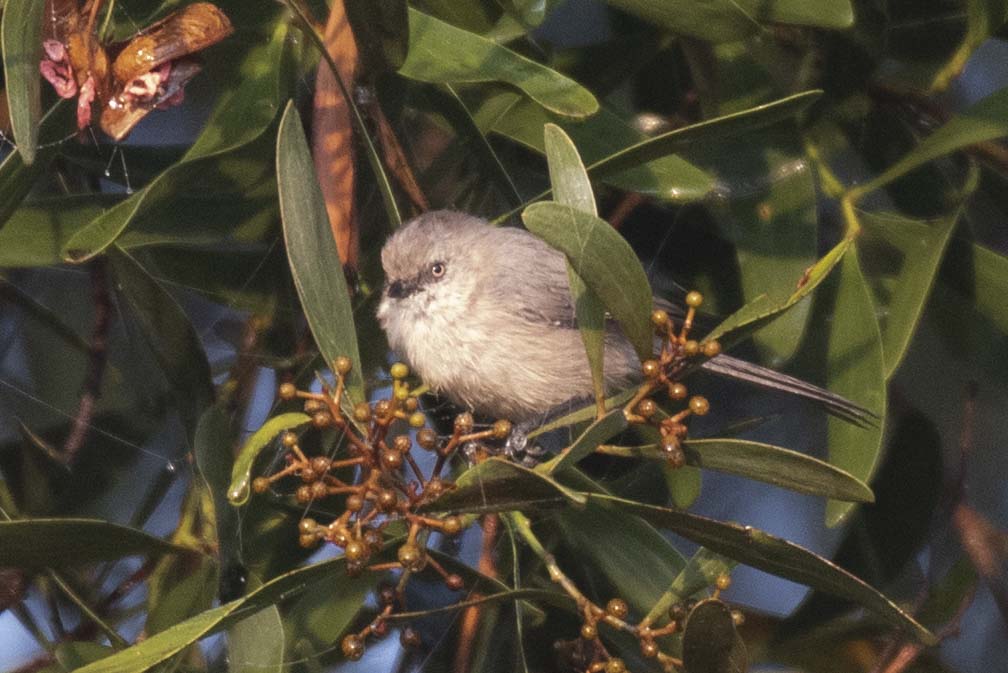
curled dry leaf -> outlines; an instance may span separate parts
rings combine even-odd
[[[107,45],[100,44],[95,25],[103,0],[87,0],[82,5],[76,0],[50,0],[48,15],[52,19],[49,28],[50,35],[44,42],[44,58],[40,65],[41,74],[63,99],[77,97],[77,125],[82,130],[92,123],[94,104],[99,106],[99,123],[102,131],[115,140],[122,140],[142,118],[154,109],[177,105],[183,101],[185,84],[201,70],[196,53],[222,40],[234,31],[226,15],[213,4],[204,2],[191,4],[147,27],[125,42]]]

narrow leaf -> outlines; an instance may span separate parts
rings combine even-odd
[[[282,673],[284,666],[284,624],[276,605],[271,605],[237,623],[228,630],[228,670],[234,673]]]
[[[837,284],[835,300],[829,312],[830,317],[827,356],[827,381],[829,389],[860,404],[877,416],[879,423],[860,425],[832,416],[827,421],[828,450],[830,463],[863,481],[869,480],[877,467],[881,457],[887,396],[881,334],[870,292],[860,267],[858,256],[855,252],[842,259],[839,275],[834,279]],[[853,503],[832,500],[827,504],[826,523],[831,526],[841,523],[853,509]]]
[[[438,83],[468,83],[497,81],[512,84],[549,111],[570,117],[585,117],[598,111],[598,102],[590,91],[564,75],[476,34],[449,24],[411,7],[409,11],[409,49],[406,60],[399,70],[401,75],[417,80]]]
[[[329,366],[340,356],[349,357],[354,365],[347,377],[347,391],[351,402],[358,403],[365,399],[361,365],[348,287],[330,229],[328,218],[303,129],[296,109],[291,101],[287,106],[280,124],[277,140],[277,178],[284,236],[292,275],[309,325],[321,353]]]
[[[573,443],[554,458],[536,467],[536,471],[551,474],[559,472],[575,464],[595,450],[599,445],[623,431],[629,426],[622,408],[616,408],[589,426]]]
[[[233,506],[242,506],[248,501],[250,494],[251,470],[256,459],[263,449],[267,447],[277,435],[285,431],[293,431],[309,423],[311,419],[305,414],[298,412],[292,412],[278,415],[269,419],[254,433],[248,438],[238,454],[233,464],[231,476],[231,482],[227,490],[227,497]]]
[[[137,529],[95,519],[66,518],[62,519],[24,519],[0,522],[0,566],[23,567],[56,567],[75,566],[98,562],[115,560],[134,555],[158,555],[178,553],[199,554],[196,550],[175,545]]]
[[[714,438],[710,439],[688,439],[683,444],[688,465],[706,469],[711,469],[738,475],[802,493],[857,502],[874,502],[874,495],[866,484],[833,465],[804,454],[769,444],[739,439]],[[658,443],[640,447],[605,447],[602,452],[610,455],[637,456],[655,460],[667,460]]]
[[[1008,135],[1008,86],[995,92],[959,113],[921,142],[915,148],[887,170],[872,180],[855,188],[852,192],[859,195],[876,190],[930,161],[972,145]]]
[[[494,512],[525,509],[536,507],[553,507],[564,504],[582,505],[585,501],[584,496],[560,484],[542,473],[525,468],[503,458],[491,458],[464,472],[457,481],[456,487],[422,508],[426,511],[437,512]]]
[[[937,641],[934,636],[907,613],[879,592],[838,566],[800,546],[751,527],[725,523],[685,512],[589,493],[589,502],[625,513],[632,514],[719,553],[761,570],[858,603],[929,646]]]
[[[544,143],[555,201],[593,216],[597,215],[595,200],[590,181],[574,144],[559,126],[547,124],[544,129]],[[571,294],[575,309],[577,323],[585,348],[591,371],[596,402],[600,409],[604,408],[605,385],[604,377],[605,321],[605,307],[593,291],[589,288],[568,259],[566,264]]]
[[[743,340],[771,320],[792,307],[811,293],[829,274],[845,255],[852,244],[851,240],[845,238],[815,264],[800,281],[799,288],[782,302],[775,302],[766,295],[762,295],[730,315],[707,335],[706,339],[717,339],[725,346]]]
[[[895,216],[864,213],[859,218],[867,236],[882,240],[896,248],[903,256],[901,267],[894,280],[895,286],[891,295],[884,303],[885,311],[882,332],[886,374],[887,380],[893,376],[907,351],[938,273],[939,267],[960,214],[956,213],[930,224]]]
[[[616,319],[642,359],[652,355],[652,330],[649,317],[652,304],[651,289],[645,272],[629,244],[605,221],[567,206],[552,202],[533,203],[524,210],[522,217],[528,229],[565,254],[573,267]]]
[[[39,0],[5,0],[0,26],[0,43],[3,55],[5,88],[10,115],[11,128],[18,151],[26,165],[30,165],[35,161],[41,112],[41,82],[39,67],[43,50],[42,29],[46,3]]]
[[[116,246],[108,248],[108,257],[114,273],[116,292],[129,307],[158,365],[168,381],[175,396],[189,440],[189,446],[193,444],[199,417],[213,403],[214,391],[209,364],[201,342],[189,318],[171,295],[129,254]]]

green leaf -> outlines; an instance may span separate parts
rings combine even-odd
[[[184,157],[130,197],[95,218],[88,226],[77,232],[64,244],[61,254],[68,261],[83,261],[101,252],[115,241],[140,214],[149,209],[166,208],[181,193],[200,190],[208,179],[214,179],[223,168],[219,160],[236,150],[255,141],[268,131],[280,105],[280,83],[282,55],[287,41],[287,22],[278,21],[271,36],[262,44],[257,38],[257,46],[249,50],[242,62],[240,77],[235,78],[235,86],[221,96],[214,111],[200,135]]]
[[[862,195],[878,189],[930,161],[972,145],[1008,135],[1008,86],[997,91],[962,111],[922,141],[909,153],[877,177],[851,190],[851,198],[855,201]]]
[[[130,309],[155,359],[170,385],[177,402],[190,445],[194,442],[198,421],[204,410],[213,403],[214,391],[209,363],[200,340],[186,314],[170,294],[130,255],[116,245],[106,251],[114,274],[116,293]]]
[[[1003,0],[966,0],[967,22],[966,33],[961,44],[945,65],[936,73],[929,88],[929,93],[933,95],[945,91],[955,78],[960,75],[975,51],[1001,28],[1008,19],[1008,3]]]
[[[701,547],[689,560],[687,564],[675,578],[668,589],[654,605],[648,615],[649,621],[658,625],[668,622],[667,614],[670,608],[677,604],[684,603],[700,592],[715,585],[719,577],[729,574],[737,563],[705,548]]]
[[[48,111],[41,121],[39,132],[43,144],[34,151],[34,160],[29,166],[21,152],[10,152],[0,164],[0,235],[6,228],[5,223],[18,208],[33,187],[40,176],[45,175],[52,160],[57,152],[58,140],[64,133],[66,123],[70,120],[72,108],[66,101],[62,101]],[[5,245],[0,248],[4,257],[17,259],[17,249],[9,249]]]
[[[157,555],[181,553],[198,554],[197,550],[175,545],[137,529],[95,519],[63,518],[59,519],[24,519],[0,522],[0,565],[15,567],[66,567],[113,560],[135,555]]]
[[[908,614],[879,592],[835,564],[795,544],[751,527],[721,522],[685,512],[594,494],[588,494],[589,503],[596,504],[603,508],[635,515],[659,527],[664,528],[716,552],[758,569],[858,603],[925,644],[935,644],[936,638]]]
[[[528,433],[528,438],[530,439],[557,429],[588,422],[594,421],[597,410],[595,404],[591,403],[573,411],[543,425]],[[606,408],[611,409],[625,405],[637,393],[637,387],[620,392],[606,399]]]
[[[349,0],[344,3],[345,10],[353,31],[354,39],[360,52],[368,76],[373,77],[386,70],[397,70],[405,60],[408,50],[409,23],[406,0]]]
[[[251,470],[256,459],[261,452],[265,448],[281,433],[287,431],[293,431],[309,423],[312,419],[302,412],[294,412],[277,415],[271,418],[246,440],[234,461],[231,476],[231,481],[227,491],[227,498],[233,506],[242,506],[248,501],[250,494]]]
[[[528,229],[565,254],[576,272],[602,301],[619,324],[641,358],[645,359],[652,354],[652,330],[649,317],[652,305],[651,289],[646,275],[630,245],[604,220],[564,205],[552,202],[542,202],[529,205],[522,214],[523,220]]]
[[[291,571],[274,579],[242,598],[202,613],[175,625],[111,656],[78,669],[75,673],[139,673],[167,660],[198,640],[226,629],[245,618],[285,599],[300,594],[318,582],[330,579],[333,574],[345,572],[345,560],[341,557]]]
[[[590,181],[574,144],[559,126],[548,124],[544,128],[544,142],[550,173],[550,179],[555,201],[591,215],[597,216],[595,200]],[[604,366],[605,334],[605,307],[597,296],[585,283],[568,259],[566,265],[570,290],[575,309],[577,323],[586,351],[591,371],[595,396],[597,404],[603,405],[605,395]]]
[[[228,630],[228,670],[234,673],[282,673],[284,666],[285,639],[284,634],[284,624],[276,605],[271,605],[237,623]]]
[[[586,492],[589,504],[581,508],[565,508],[554,513],[550,523],[555,526],[565,545],[593,575],[597,574],[610,582],[617,595],[627,600],[635,613],[643,614],[651,608],[655,598],[667,589],[686,564],[686,560],[666,538],[648,522],[610,508],[596,506],[593,493],[603,497],[609,496],[606,490],[579,470],[569,468],[562,476],[570,486]]]
[[[865,233],[859,240],[859,245],[864,245],[867,239],[877,239],[897,249],[902,256],[901,266],[894,280],[895,286],[887,300],[880,302],[884,308],[882,327],[883,352],[887,379],[892,378],[906,353],[921,317],[939,270],[940,264],[959,218],[959,211],[934,222],[926,223],[893,215],[863,213],[858,217]]]
[[[623,431],[629,426],[622,408],[616,408],[592,424],[568,447],[555,457],[548,461],[539,465],[535,469],[546,474],[553,474],[573,466],[596,449],[599,445]]]
[[[557,124],[574,140],[580,155],[589,164],[603,160],[645,140],[646,136],[606,107],[587,119],[574,122],[548,113],[536,105],[507,91],[484,101],[483,107],[477,114],[477,123],[484,116],[482,127],[507,137],[539,153],[545,153],[544,139],[539,130],[547,123]],[[596,178],[621,189],[637,192],[674,202],[690,202],[702,199],[715,187],[712,177],[686,160],[670,152],[641,162],[622,171],[611,171]],[[511,107],[503,114],[498,113],[499,106]]]
[[[423,511],[438,512],[491,512],[555,506],[565,504],[582,505],[585,501],[584,496],[565,487],[542,473],[523,467],[503,458],[491,458],[465,471],[456,482],[456,487],[423,507]]]
[[[849,28],[854,22],[853,9],[849,0],[725,0],[715,0],[699,3],[688,0],[606,0],[610,4],[673,32],[715,42],[735,41],[759,33],[765,24],[780,23],[831,29]]]
[[[797,115],[818,99],[823,93],[818,90],[809,90],[745,110],[686,126],[639,142],[588,166],[589,175],[594,178],[603,179],[684,149],[695,143],[716,139],[721,141],[757,130]]]
[[[729,316],[710,332],[705,338],[710,340],[717,339],[726,347],[731,344],[743,340],[775,318],[795,305],[811,293],[829,274],[845,255],[852,244],[851,240],[845,238],[815,264],[801,280],[800,287],[781,301],[776,301],[768,295],[761,295]]]
[[[663,465],[665,481],[671,504],[677,507],[685,509],[691,506],[699,497],[702,491],[703,477],[701,470],[689,465],[678,468],[674,468],[668,465]]]
[[[686,673],[743,673],[748,670],[748,657],[745,645],[737,631],[731,611],[727,604],[717,599],[708,599],[697,604],[688,614],[683,629],[682,643],[683,659],[683,667]]]
[[[682,444],[688,464],[699,468],[716,470],[745,477],[802,493],[855,502],[874,502],[874,495],[866,484],[833,465],[795,451],[764,443],[738,439],[713,438],[709,439],[688,439]],[[606,447],[603,452],[609,455],[644,458],[661,461],[667,460],[658,443],[639,447]]]
[[[591,92],[564,75],[480,36],[437,19],[411,7],[409,11],[409,51],[405,62],[399,70],[401,75],[417,80],[438,83],[470,83],[499,81],[515,86],[547,110],[569,117],[584,117],[594,114],[600,106]]]
[[[358,403],[365,400],[364,386],[352,308],[347,284],[331,230],[306,138],[296,109],[291,101],[283,114],[277,138],[277,176],[284,236],[292,275],[310,328],[322,355],[330,366],[341,355],[351,359],[353,366],[346,378],[346,388],[350,403]]]
[[[863,481],[868,481],[877,467],[881,456],[887,396],[881,334],[875,312],[875,308],[856,253],[846,255],[841,263],[840,273],[836,278],[837,288],[834,302],[829,314],[832,318],[828,327],[827,382],[830,390],[860,404],[876,415],[880,422],[873,425],[857,425],[831,415],[827,421],[828,450],[830,463]],[[853,510],[853,503],[831,500],[826,507],[826,525],[834,526],[842,522]]]
[[[0,44],[2,48],[7,99],[10,115],[10,124],[18,151],[27,166],[34,162],[37,148],[39,125],[42,115],[39,67],[43,51],[42,31],[45,3],[37,0],[6,0],[3,7],[2,20],[0,24]]]
[[[115,200],[96,198],[89,195],[72,196],[44,199],[23,204],[15,210],[21,198],[10,196],[15,200],[9,218],[0,229],[0,267],[11,268],[22,268],[62,264],[63,260],[61,251],[66,241],[76,232],[84,227]],[[12,185],[5,171],[8,162],[19,161],[17,153],[11,153],[0,168],[0,194],[10,195],[4,187]],[[43,162],[39,161],[33,164],[32,171]]]

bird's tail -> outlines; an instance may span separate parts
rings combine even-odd
[[[859,425],[873,425],[878,418],[876,414],[856,403],[822,388],[788,375],[725,354],[724,353],[702,363],[701,368],[714,374],[746,382],[759,387],[795,395],[807,399],[823,406],[829,413]]]

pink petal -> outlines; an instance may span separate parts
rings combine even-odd
[[[95,98],[95,85],[93,76],[89,76],[80,89],[80,94],[78,98],[77,113],[77,118],[78,128],[82,130],[91,124],[92,112],[92,103]]]
[[[77,92],[77,86],[75,81],[72,77],[67,65],[48,60],[44,60],[40,62],[40,71],[42,76],[52,85],[59,96],[66,99],[73,98]]]
[[[58,62],[62,62],[67,61],[66,47],[62,43],[56,40],[49,39],[44,41],[43,46],[48,59]]]

